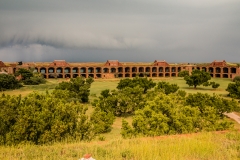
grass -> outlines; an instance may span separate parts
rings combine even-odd
[[[36,91],[42,93],[46,91],[47,90],[51,91],[52,90],[57,86],[59,82],[63,81],[63,79],[57,79],[59,80],[54,79],[50,79],[49,81],[48,79],[46,84],[34,85],[25,85],[22,87],[18,89],[5,91],[1,92],[3,93],[11,95],[17,95],[21,94],[23,97],[34,91]]]
[[[42,146],[26,145],[11,147],[0,147],[0,159],[4,160],[7,159],[26,159],[30,160],[32,159],[36,160],[41,159],[58,159],[62,160],[69,159],[78,159],[86,153],[91,153],[95,159],[100,160],[143,160],[150,159],[157,160],[161,159],[168,160],[197,160],[204,159],[233,160],[240,158],[239,146],[240,142],[240,136],[237,132],[221,133],[214,132],[212,133],[203,133],[183,135],[167,136],[144,138],[129,139],[127,140],[116,138],[110,141],[85,143],[87,142],[73,143],[58,143],[48,146]]]
[[[171,159],[182,160],[214,159],[225,160],[240,159],[240,134],[233,131],[226,133],[219,134],[214,132],[210,133],[203,133],[183,135],[153,137],[149,138],[122,139],[120,134],[121,130],[122,118],[117,117],[112,127],[113,127],[112,131],[109,133],[101,135],[91,142],[79,142],[69,143],[63,142],[50,145],[37,146],[33,145],[9,146],[0,147],[0,159],[46,159],[79,159],[86,153],[91,153],[96,160],[103,160],[107,159],[112,160],[142,160],[151,159],[155,160],[162,159],[166,160]],[[215,93],[220,94],[225,97],[229,93],[225,90],[231,81],[230,79],[219,79],[215,78],[211,80],[220,84],[219,89],[213,89],[210,87],[203,87],[201,86],[196,89],[185,84],[184,78],[154,78],[154,82],[165,81],[178,84],[180,88],[188,93],[196,93],[198,92],[211,94]],[[44,84],[37,86],[25,86],[17,90],[9,91],[5,91],[6,94],[15,95],[22,94],[24,97],[33,91],[44,92],[46,90],[53,90],[63,79],[58,80],[54,79],[49,79],[46,84]],[[90,101],[91,101],[100,95],[101,91],[105,89],[115,89],[120,79],[112,79],[108,80],[104,79],[96,79],[91,88],[90,95]],[[93,110],[91,104],[87,104],[89,109],[86,114],[90,114]],[[236,131],[240,129],[240,125],[234,121]],[[124,118],[129,122],[133,121],[131,117]],[[100,138],[104,141],[99,140]]]
[[[229,93],[228,92],[224,90],[227,88],[228,84],[232,82],[231,79],[213,78],[210,80],[220,84],[220,87],[217,89],[212,89],[211,87],[207,87],[199,86],[195,90],[193,87],[189,87],[182,78],[177,77],[175,78],[153,78],[154,82],[166,81],[170,83],[177,83],[180,88],[180,89],[184,90],[188,93],[196,93],[198,92],[212,94],[214,93],[219,94],[225,96]],[[22,96],[24,96],[32,92],[33,91],[44,92],[47,90],[53,90],[58,84],[58,83],[63,81],[66,79],[48,79],[46,84],[36,85],[31,85],[25,86],[19,89],[8,91],[6,91],[2,92],[11,95],[15,95],[22,94]],[[109,90],[115,89],[120,79],[96,79],[92,85],[91,87],[90,96],[91,94],[90,99],[92,99],[97,96],[99,96],[102,90],[107,89],[111,89]]]

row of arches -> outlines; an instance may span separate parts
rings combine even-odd
[[[111,68],[107,68],[95,67],[97,68],[91,67],[87,68],[87,67],[78,68],[76,67],[72,68],[68,67],[64,68],[60,67],[56,68],[51,67],[49,68],[42,67],[40,68],[35,68],[35,72],[46,73],[74,73],[72,74],[77,73],[114,73],[131,72],[135,73],[142,72],[179,72],[182,70],[181,67],[125,67]]]
[[[221,68],[219,67],[192,67],[192,69],[194,69],[203,70],[207,72],[214,73],[214,72],[217,73],[236,73],[237,71],[237,69],[233,67],[230,68],[226,67]]]
[[[76,67],[72,68],[68,67],[64,68],[60,67],[56,68],[51,67],[49,68],[42,67],[40,68],[35,68],[36,73],[37,72],[44,73],[63,73],[67,74],[68,73],[101,73],[122,73],[123,71],[127,73],[130,72],[134,73],[149,72],[180,72],[182,69],[183,68],[185,69],[185,67],[126,67],[110,68],[106,68],[96,67],[97,68],[91,67],[87,68],[87,67],[78,68]],[[236,73],[237,71],[237,69],[232,67],[233,68],[228,68],[226,67],[222,68],[218,67],[214,68],[215,67],[192,67],[192,69],[204,70],[207,72],[214,73]]]
[[[116,78],[131,77],[138,77],[136,76],[143,77],[175,77],[178,75],[175,73],[164,73],[166,74],[162,73],[158,73],[160,74],[155,73],[151,74],[141,73],[140,74],[132,73],[133,74],[128,73],[124,74],[120,73],[121,74],[114,74],[115,79]],[[87,77],[98,78],[105,78],[105,75],[103,74],[59,74],[55,73],[57,74],[43,74],[44,78],[75,78],[81,76],[87,78]]]

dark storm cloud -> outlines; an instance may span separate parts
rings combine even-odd
[[[211,61],[215,59],[239,62],[238,57],[240,53],[240,1],[236,0],[214,0],[210,1],[204,0],[200,1],[184,0],[151,0],[147,1],[139,0],[103,0],[99,1],[93,0],[84,1],[74,0],[54,0],[50,1],[44,0],[39,1],[31,0],[0,0],[0,59],[6,61],[15,61],[21,59],[27,61],[51,61],[54,59],[65,59],[68,61],[104,61],[107,59],[118,59],[122,61],[152,61],[155,59],[164,59],[171,62],[190,62]]]

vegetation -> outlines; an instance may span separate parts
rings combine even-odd
[[[232,123],[224,117],[223,112],[229,112],[233,110],[237,110],[237,103],[233,100],[224,99],[220,96],[213,94],[213,90],[208,86],[195,90],[186,86],[181,78],[154,80],[156,86],[151,88],[144,92],[144,88],[139,85],[133,87],[129,86],[116,90],[119,80],[97,80],[93,83],[90,83],[91,89],[91,96],[89,88],[81,83],[86,84],[87,78],[76,85],[72,82],[59,82],[59,79],[51,79],[45,84],[37,86],[26,86],[14,92],[7,91],[3,92],[9,94],[24,93],[24,98],[17,96],[9,96],[11,101],[6,100],[6,98],[0,98],[6,101],[0,103],[0,107],[10,105],[26,109],[19,113],[18,109],[10,109],[6,112],[10,115],[19,115],[21,122],[16,122],[15,130],[19,129],[23,134],[17,136],[21,138],[16,140],[16,135],[2,147],[0,145],[0,159],[15,159],[19,158],[26,159],[55,159],[61,157],[61,159],[79,159],[84,153],[92,153],[94,158],[101,160],[102,159],[170,159],[173,157],[177,159],[236,159],[239,155],[239,134],[232,133],[217,134],[213,132],[209,133],[191,134],[166,137],[147,138],[124,140],[119,137],[120,131],[125,138],[140,136],[149,136],[166,135],[184,133],[193,133],[203,131],[223,130],[227,128],[232,128]],[[215,92],[225,95],[227,84],[231,81],[228,79],[216,79],[214,80],[222,86]],[[82,104],[77,95],[85,90],[88,95],[88,101],[93,102],[93,108],[88,104]],[[69,120],[68,116],[71,114],[75,115],[69,107],[73,107],[81,110],[76,121],[72,122],[74,118]],[[8,123],[4,122],[0,119],[0,127],[12,129],[10,126],[4,126],[14,122],[15,116],[10,116]],[[82,124],[79,122],[83,122],[83,127],[80,135],[77,130],[73,135],[75,129],[72,124]],[[33,137],[37,137],[33,130],[50,136],[40,137],[37,143]],[[58,123],[53,122],[47,113],[59,117]],[[50,108],[43,107],[48,103],[55,106],[52,114]],[[81,141],[94,140],[101,141],[108,140],[104,142],[98,142],[86,143]],[[45,93],[26,93],[33,89]],[[72,90],[67,87],[72,86],[79,86],[78,90]],[[40,145],[36,146],[31,144],[45,144],[51,143],[51,146]],[[6,144],[15,144],[20,144],[15,147],[6,146]],[[15,98],[18,97],[19,105],[15,105]],[[43,130],[44,124],[48,124],[45,133]],[[44,88],[51,89],[46,94]],[[65,86],[60,89],[58,83]],[[48,117],[39,121],[40,117],[44,117]],[[53,125],[56,129],[48,129]],[[56,136],[50,132],[55,131]],[[41,100],[46,102],[40,104]],[[0,117],[4,115],[2,111]],[[184,150],[179,150],[179,148],[184,148]],[[65,121],[60,123],[61,119]],[[27,99],[26,103],[23,99]],[[50,134],[46,134],[47,130]],[[23,117],[24,114],[28,116]]]
[[[209,81],[205,82],[204,81],[203,86],[207,87],[208,86],[212,86],[213,89],[215,89],[219,87],[221,85],[219,83],[213,82],[207,82]]]
[[[181,70],[178,74],[178,77],[182,77],[189,76],[189,71],[185,70],[182,71]]]
[[[227,89],[225,90],[229,92],[228,96],[230,96],[230,97],[239,99],[240,97],[240,81],[236,81],[235,83],[229,83]]]
[[[137,86],[139,86],[145,90],[143,90],[145,94],[147,91],[148,90],[154,87],[155,87],[156,83],[154,83],[152,79],[148,79],[147,77],[144,78],[136,77],[132,79],[121,79],[119,83],[118,84],[117,89],[121,90],[122,89],[126,88],[127,87],[133,88]]]
[[[46,83],[46,79],[43,78],[41,74],[35,73],[34,72],[33,76],[24,80],[23,81],[24,84],[27,85],[34,85],[45,84]]]
[[[18,80],[16,80],[16,79],[13,75],[5,74],[0,74],[0,90],[2,91],[10,89],[16,89],[21,87],[22,86]]]
[[[240,76],[235,76],[233,80],[233,82],[240,81]]]
[[[21,76],[22,80],[30,79],[30,77],[33,77],[33,72],[27,69],[23,68],[20,68],[16,71],[15,76]]]
[[[68,144],[64,142],[51,145],[43,145],[39,146],[31,145],[26,145],[6,147],[0,147],[0,159],[73,159],[80,159],[85,153],[91,153],[93,157],[98,160],[128,160],[132,159],[134,160],[161,159],[165,160],[170,159],[187,160],[196,159],[203,159],[207,160],[211,159],[226,160],[235,160],[239,159],[239,151],[240,137],[238,132],[220,133],[208,132],[210,133],[190,134],[184,135],[166,136],[151,138],[140,138],[123,140],[116,137],[113,139],[103,142],[97,142],[87,143],[75,141],[75,143],[70,143]]]
[[[59,83],[59,85],[54,89],[61,90],[68,90],[70,95],[73,99],[76,99],[81,102],[87,102],[89,101],[90,89],[91,85],[94,80],[91,78],[86,79],[82,77],[78,77],[74,79],[72,77],[69,82],[63,82]]]
[[[86,108],[78,102],[67,102],[68,95],[68,91],[57,91],[55,92],[43,94],[33,93],[22,99],[21,96],[16,96],[2,95],[0,99],[0,122],[1,126],[0,133],[0,144],[11,145],[22,143],[42,144],[59,141],[69,138],[73,139],[84,140],[90,140],[94,138],[95,134],[93,126],[86,116]]]
[[[109,113],[109,112],[116,116],[121,116],[127,114],[133,114],[135,110],[139,109],[144,107],[145,103],[143,99],[143,89],[139,87],[131,88],[128,87],[121,90],[113,90],[110,92],[109,90],[105,90],[101,92],[101,96],[93,102],[92,105],[99,108],[103,111],[107,113]]]
[[[15,76],[21,76],[21,80],[19,81],[23,82],[24,85],[37,85],[46,83],[46,80],[42,77],[41,73],[33,73],[33,70],[29,69],[21,68],[17,70],[15,74]]]
[[[175,93],[179,88],[180,87],[176,84],[171,84],[168,82],[160,81],[162,82],[158,82],[157,87],[156,85],[155,90],[161,91],[166,94],[167,94],[167,95],[171,93]]]
[[[185,98],[181,96],[173,94],[169,95],[162,94],[154,95],[153,101],[148,101],[145,107],[136,111],[133,117],[132,126],[130,126],[123,118],[122,126],[122,130],[121,135],[125,138],[140,136],[154,136],[174,134],[191,133],[203,131],[210,131],[223,130],[228,129],[232,127],[232,123],[231,123],[225,119],[223,113],[226,112],[231,112],[238,108],[237,102],[233,100],[231,101],[221,98],[215,95],[213,96],[206,94],[196,93],[198,94],[191,94]]]
[[[195,89],[196,87],[201,85],[211,79],[210,73],[206,72],[203,69],[202,71],[198,70],[193,70],[190,76],[185,76],[184,79],[189,86],[194,86]]]

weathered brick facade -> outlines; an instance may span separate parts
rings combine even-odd
[[[64,60],[55,60],[49,63],[45,62],[28,63],[24,63],[21,65],[17,65],[17,63],[6,65],[0,61],[0,70],[5,69],[8,73],[13,74],[17,69],[22,68],[35,68],[35,72],[40,72],[46,78],[74,78],[80,76],[86,77],[103,78],[115,78],[134,77],[138,76],[143,77],[145,76],[150,77],[177,77],[179,72],[183,70],[187,70],[191,73],[193,69],[205,70],[210,73],[212,77],[221,78],[232,78],[237,75],[240,75],[240,67],[236,64],[227,63],[225,60],[221,61],[214,61],[211,63],[198,64],[182,63],[176,63],[172,64],[168,63],[164,60],[162,61],[156,60],[152,63],[128,62],[121,62],[121,63],[117,60],[108,60],[104,63],[88,62],[90,63],[69,63]]]

